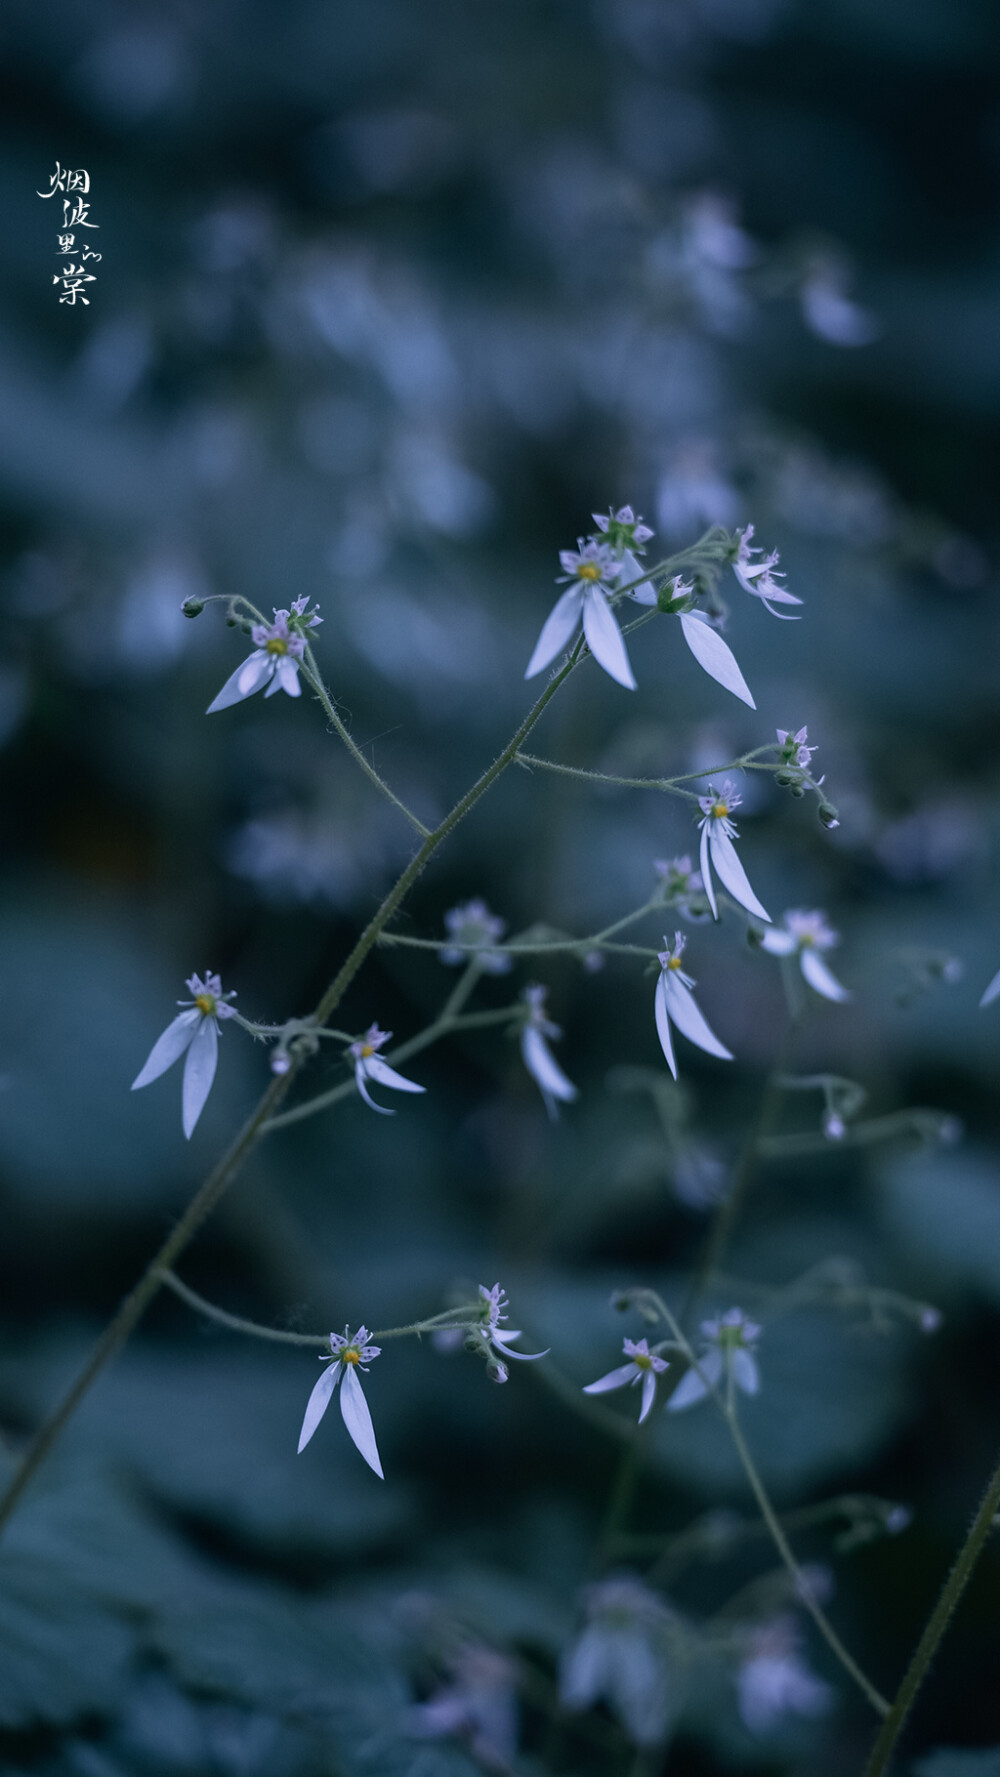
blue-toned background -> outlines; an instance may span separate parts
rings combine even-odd
[[[802,623],[778,625],[729,579],[729,640],[755,692],[755,714],[702,675],[666,620],[635,636],[633,697],[587,666],[532,738],[538,753],[628,777],[695,770],[807,723],[841,827],[759,778],[746,784],[741,854],[767,907],[826,907],[851,1005],[813,1004],[793,1065],[860,1080],[873,1117],[923,1105],[962,1122],[961,1143],[889,1142],[766,1160],[726,1269],[746,1286],[782,1285],[831,1254],[946,1314],[933,1339],[906,1322],[811,1309],[767,1325],[747,1432],[783,1508],[862,1490],[911,1506],[912,1528],[841,1558],[826,1527],[796,1537],[802,1558],[834,1565],[831,1611],[871,1676],[891,1694],[994,1458],[1000,1247],[995,1095],[1000,1013],[976,1007],[1000,960],[997,895],[997,479],[1000,466],[1000,27],[986,4],[659,0],[134,5],[7,2],[1,29],[3,302],[0,324],[0,1194],[0,1427],[13,1459],[267,1080],[264,1052],[226,1028],[217,1085],[190,1147],[181,1136],[176,1074],[133,1097],[127,1089],[192,970],[219,969],[246,1015],[275,1020],[310,1008],[411,850],[407,828],[364,782],[310,700],[253,700],[206,720],[204,709],[246,648],[215,605],[189,623],[184,598],[243,593],[265,611],[307,593],[324,615],[316,652],[356,739],[426,821],[439,816],[505,741],[531,699],[521,674],[554,595],[557,558],[610,502],[633,501],[666,550],[751,520],[805,603]],[[494,1390],[470,1357],[394,1345],[366,1384],[389,1480],[368,1473],[333,1413],[305,1455],[294,1451],[314,1358],[239,1342],[165,1301],[93,1392],[12,1526],[0,1558],[0,1767],[22,1776],[466,1777],[480,1766],[456,1739],[414,1740],[411,1709],[445,1679],[455,1636],[473,1636],[514,1663],[522,1721],[517,1777],[634,1770],[610,1714],[553,1723],[554,1685],[612,1487],[618,1452],[526,1366]],[[491,1032],[429,1050],[407,1069],[429,1089],[383,1121],[354,1101],[264,1146],[184,1261],[190,1284],[234,1311],[279,1326],[385,1325],[437,1311],[453,1287],[504,1280],[529,1349],[547,1344],[574,1385],[610,1369],[623,1331],[609,1292],[634,1281],[670,1288],[699,1255],[707,1217],[696,1183],[734,1166],[786,1016],[777,970],[728,922],[689,931],[700,1001],[739,1059],[728,1071],[685,1045],[670,1142],[636,1067],[666,1080],[642,969],[552,962],[541,971],[579,1101],[552,1127],[513,1041]],[[420,880],[398,929],[437,938],[446,909],[479,893],[510,923],[592,932],[646,899],[656,860],[697,847],[683,803],[513,770]],[[671,1748],[641,1770],[679,1777],[861,1771],[872,1723],[816,1640],[809,1661],[839,1692],[830,1716],[755,1739],[739,1721],[731,1673],[695,1678]],[[953,1777],[927,1750],[998,1742],[994,1556],[975,1581],[915,1718],[903,1770]],[[723,1433],[707,1412],[658,1423],[633,1527],[676,1532],[705,1509],[753,1510]],[[403,1040],[431,1019],[452,981],[434,954],[377,952],[338,1014],[352,1031],[376,1020]],[[58,303],[60,196],[41,200],[55,165],[87,168],[96,268],[87,306]],[[747,1540],[732,1557],[691,1563],[670,1592],[681,1616],[699,1625],[774,1565],[766,1544]],[[785,1102],[778,1132],[817,1132],[818,1099]],[[325,1057],[310,1086],[343,1077]]]

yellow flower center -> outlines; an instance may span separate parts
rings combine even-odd
[[[596,563],[588,561],[580,565],[577,571],[577,575],[579,579],[595,582],[600,579],[600,568]]]
[[[678,956],[670,957],[666,964],[666,969],[678,971],[682,966],[682,959]]]
[[[281,656],[287,655],[288,651],[288,644],[282,637],[273,637],[269,638],[265,646],[265,651],[271,654]]]
[[[720,818],[727,817],[729,812],[728,806],[725,802],[719,801],[712,806],[711,812],[714,817]]]
[[[650,1370],[652,1367],[652,1361],[651,1357],[644,1354],[635,1354],[631,1360],[639,1370]]]
[[[195,997],[194,1005],[204,1015],[210,1015],[215,1012],[216,1004],[215,996],[208,993],[203,993]]]
[[[353,1365],[359,1364],[361,1355],[360,1350],[356,1347],[348,1347],[340,1355],[343,1362]]]
[[[363,1044],[361,1050],[361,1054],[362,1058],[369,1058],[376,1052],[373,1044]]]
[[[799,934],[798,939],[800,946],[805,947],[814,945],[815,939],[813,934],[807,932]]]

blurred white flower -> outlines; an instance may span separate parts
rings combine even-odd
[[[675,935],[673,948],[658,954],[661,968],[655,991],[655,1022],[663,1051],[674,1080],[678,1077],[670,1027],[671,1023],[699,1048],[722,1059],[733,1059],[732,1055],[714,1035],[696,1004],[692,992],[695,982],[682,971],[682,954],[687,940],[678,930]],[[664,936],[665,947],[669,943]]]
[[[565,572],[558,580],[573,582],[558,600],[544,625],[524,676],[528,680],[549,665],[566,647],[582,617],[585,638],[594,657],[609,675],[626,688],[637,689],[625,647],[607,598],[612,583],[622,574],[622,564],[610,546],[592,539],[586,542],[579,538],[578,551],[560,551],[560,560]]]
[[[826,1713],[833,1699],[833,1690],[809,1670],[799,1652],[799,1634],[792,1617],[782,1617],[753,1629],[747,1639],[747,1651],[739,1667],[736,1679],[740,1713],[748,1728],[755,1734],[765,1734],[789,1713],[810,1717]]]
[[[845,266],[830,258],[823,257],[815,260],[801,287],[801,299],[803,318],[812,332],[828,343],[842,347],[854,348],[868,345],[878,338],[882,330],[874,315],[850,299],[846,294],[849,276]]]
[[[725,780],[721,794],[712,787],[710,794],[697,799],[702,812],[700,854],[701,873],[707,897],[714,917],[719,918],[712,878],[713,869],[732,898],[748,911],[770,924],[770,916],[754,894],[733,844],[738,832],[729,817],[732,809],[740,805],[742,800],[733,781]]]
[[[700,923],[710,916],[704,903],[705,899],[704,881],[700,873],[693,868],[690,856],[686,854],[671,860],[654,860],[654,868],[663,883],[664,905],[676,908],[683,916]]]
[[[293,602],[290,610],[275,609],[273,625],[255,624],[250,632],[256,649],[227,681],[209,706],[207,713],[213,713],[249,697],[267,684],[266,697],[281,689],[294,698],[300,695],[299,668],[306,646],[305,632],[319,625],[323,620],[314,612],[308,612],[308,597],[304,595]]]
[[[985,1008],[1000,996],[1000,971],[997,972],[988,985],[981,997],[979,1004],[981,1008]]]
[[[796,620],[791,614],[774,611],[774,603],[800,605],[803,601],[776,583],[785,575],[775,575],[773,571],[779,559],[778,551],[773,551],[758,563],[752,559],[763,553],[759,548],[751,547],[750,540],[754,533],[754,526],[750,523],[739,535],[738,552],[731,564],[738,581],[745,591],[761,600],[771,614],[784,620]]]
[[[761,935],[761,944],[771,954],[782,956],[798,955],[803,976],[816,992],[831,1001],[843,1002],[852,996],[836,979],[818,953],[836,946],[840,936],[828,926],[825,915],[820,911],[790,910],[785,913],[783,925]]]
[[[641,1405],[639,1417],[640,1424],[645,1421],[654,1404],[657,1376],[668,1369],[668,1361],[655,1353],[651,1353],[646,1338],[636,1341],[624,1338],[623,1349],[629,1361],[608,1373],[590,1385],[585,1385],[582,1391],[588,1394],[599,1394],[630,1385],[642,1384]]]
[[[367,1089],[366,1081],[373,1080],[388,1087],[408,1093],[424,1093],[426,1089],[400,1075],[377,1052],[391,1037],[393,1032],[382,1032],[374,1022],[363,1037],[351,1044],[348,1051],[355,1061],[355,1079],[359,1093],[366,1104],[379,1114],[392,1115],[393,1111],[374,1102]]]
[[[636,1579],[626,1576],[595,1583],[585,1593],[588,1623],[561,1660],[559,1691],[561,1701],[568,1709],[583,1710],[603,1699],[621,1723],[630,1740],[637,1746],[657,1746],[666,1739],[677,1700],[674,1649],[677,1633],[676,1617],[658,1596]]]
[[[380,1353],[380,1349],[368,1343],[371,1335],[362,1324],[352,1339],[347,1325],[343,1336],[330,1333],[331,1355],[319,1358],[328,1366],[310,1394],[299,1438],[298,1453],[302,1452],[313,1436],[339,1382],[341,1412],[348,1434],[367,1463],[380,1478],[384,1478],[369,1410],[357,1373],[359,1369],[367,1371],[369,1365]]]
[[[162,1075],[186,1051],[182,1090],[182,1121],[185,1136],[190,1139],[214,1081],[218,1056],[219,1020],[234,1016],[234,1010],[225,1002],[236,997],[235,992],[223,993],[220,976],[207,972],[203,981],[196,973],[185,981],[193,1000],[176,1002],[191,1009],[180,1013],[159,1037],[140,1072],[132,1083],[132,1091],[144,1087]]]
[[[546,1039],[555,1039],[561,1036],[561,1028],[546,1018],[543,1006],[548,992],[544,986],[530,985],[524,991],[523,997],[529,1008],[528,1017],[521,1030],[521,1049],[524,1063],[541,1091],[550,1119],[556,1121],[558,1114],[556,1101],[571,1102],[578,1096],[578,1090],[560,1069],[549,1048]]]
[[[465,1743],[473,1757],[488,1770],[508,1774],[517,1753],[518,1725],[517,1696],[517,1668],[511,1659],[492,1649],[476,1643],[461,1647],[450,1662],[454,1680],[406,1712],[409,1732],[419,1738],[453,1737]]]
[[[503,919],[491,913],[486,902],[480,898],[475,898],[452,909],[445,914],[445,924],[450,940],[438,952],[440,962],[453,966],[468,962],[474,956],[480,971],[495,975],[510,972],[513,960],[510,955],[489,947],[503,938],[507,925]]]
[[[738,1308],[733,1308],[719,1318],[703,1321],[701,1329],[706,1341],[698,1353],[698,1368],[689,1368],[667,1403],[669,1411],[681,1411],[707,1397],[710,1387],[718,1387],[724,1377],[731,1375],[733,1383],[748,1395],[756,1395],[760,1385],[758,1369],[753,1352],[762,1330]]]

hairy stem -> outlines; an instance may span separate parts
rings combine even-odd
[[[421,836],[428,837],[430,830],[396,795],[359,748],[338,713],[335,704],[320,675],[311,646],[307,645],[303,663],[306,676],[324,710],[331,725],[351,756],[375,787],[404,817]]]
[[[882,1777],[907,1717],[960,1599],[993,1528],[1000,1508],[1000,1462],[988,1485],[964,1543],[951,1570],[874,1744],[864,1777]]]

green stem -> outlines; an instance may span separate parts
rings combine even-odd
[[[416,831],[426,839],[431,831],[396,795],[359,748],[337,712],[334,702],[320,675],[311,646],[307,645],[303,661],[304,674],[321,704],[331,725],[355,762],[378,790],[404,817]]]
[[[749,753],[725,765],[700,771],[677,775],[667,778],[642,778],[624,777],[571,766],[523,752],[518,755],[517,763],[586,781],[609,784],[619,787],[656,790],[676,794],[690,800],[699,801],[698,793],[678,788],[682,784],[719,776],[728,771],[756,769],[770,771],[779,769],[778,765],[754,763],[754,753]],[[758,748],[758,753],[770,748]]]
[[[183,1282],[174,1271],[163,1270],[160,1281],[195,1311],[232,1331],[264,1341],[296,1346],[318,1347],[329,1352],[330,1342],[328,1335],[294,1333],[271,1328],[232,1314],[205,1299]],[[468,1304],[463,1307],[446,1310],[434,1317],[400,1327],[374,1330],[369,1336],[372,1341],[408,1336],[417,1336],[445,1327],[465,1328],[480,1324],[478,1304]]]
[[[937,1604],[928,1621],[900,1686],[874,1744],[864,1777],[882,1777],[907,1717],[960,1599],[993,1529],[1000,1506],[1000,1463],[990,1480],[970,1529],[943,1588]]]

